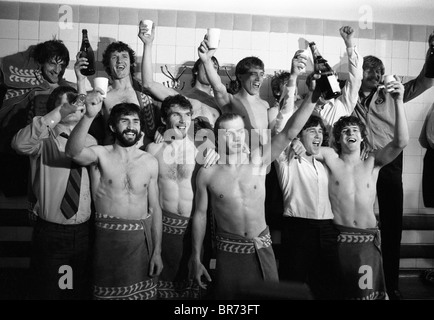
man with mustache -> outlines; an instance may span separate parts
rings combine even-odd
[[[401,153],[390,163],[381,169],[379,175],[377,183],[377,192],[379,209],[380,231],[381,229],[385,278],[389,299],[402,299],[399,289],[399,276],[400,248],[402,232],[403,200],[403,186],[402,182],[403,154]],[[358,100],[353,113],[364,123],[367,128],[368,133],[366,141],[371,149],[376,150],[384,147],[393,137],[395,121],[395,110],[393,106],[393,100],[390,95],[386,93],[383,83],[383,77],[385,70],[383,61],[372,55],[364,57],[363,65],[363,77]],[[434,85],[434,79],[425,77],[426,62],[419,75],[414,79],[404,83],[404,103],[411,101]],[[430,34],[428,43],[434,42],[434,34]],[[430,55],[428,49],[426,57]]]
[[[79,164],[90,166],[91,186],[96,212],[95,248],[93,265],[94,271],[94,299],[139,299],[143,300],[156,299],[157,290],[154,277],[158,276],[162,270],[161,249],[162,225],[157,183],[158,173],[158,164],[156,158],[137,147],[141,133],[140,109],[138,105],[131,103],[119,103],[112,107],[108,121],[109,127],[114,137],[114,144],[85,147],[84,138],[92,122],[102,107],[102,95],[98,92],[91,92],[86,99],[86,113],[72,132],[66,147],[66,154]]]

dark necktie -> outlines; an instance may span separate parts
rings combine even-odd
[[[66,191],[61,204],[61,211],[67,220],[73,217],[77,213],[80,197],[81,175],[82,171],[82,167],[72,161],[71,166],[70,174],[68,180]],[[66,133],[63,132],[59,135],[66,138],[69,136]]]

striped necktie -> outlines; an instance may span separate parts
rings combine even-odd
[[[61,204],[61,211],[67,220],[73,217],[77,213],[80,197],[81,176],[82,172],[82,167],[75,163],[76,162],[71,162],[71,167],[70,174],[68,180],[66,191]],[[68,135],[66,133],[63,132],[59,135],[68,139]]]

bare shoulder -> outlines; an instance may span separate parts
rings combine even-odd
[[[165,145],[163,141],[163,143],[155,143],[153,142],[149,144],[148,145],[145,152],[149,153],[154,156],[163,149],[164,145]]]
[[[213,176],[218,177],[218,174],[215,173],[217,173],[219,169],[219,165],[214,165],[206,168],[204,167],[203,166],[199,168],[197,175],[197,181],[207,184]]]

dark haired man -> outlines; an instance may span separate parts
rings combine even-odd
[[[133,103],[140,106],[140,118],[143,123],[144,137],[143,143],[145,145],[153,140],[159,119],[154,106],[153,99],[143,91],[134,78],[134,69],[136,65],[135,56],[135,52],[126,44],[120,41],[116,41],[108,45],[103,54],[103,58],[102,62],[106,72],[111,79],[111,84],[107,93],[107,97],[104,100],[102,111],[104,122],[104,129],[108,130],[107,124],[110,112],[114,105],[121,103]],[[112,142],[108,131],[104,140],[104,144],[108,144]]]
[[[165,131],[166,139],[161,143],[150,143],[146,150],[157,158],[159,169],[158,181],[160,201],[163,219],[162,258],[164,267],[158,282],[158,299],[197,299],[203,296],[198,287],[188,276],[188,260],[191,254],[191,227],[190,218],[194,207],[195,179],[197,171],[201,165],[207,166],[215,163],[218,157],[214,150],[207,154],[207,158],[202,157],[195,140],[189,132],[192,128],[192,105],[186,97],[179,94],[164,99],[161,106],[162,121],[165,125]]]
[[[93,265],[94,299],[140,299],[144,300],[155,299],[157,292],[154,277],[159,275],[162,269],[161,252],[161,241],[162,225],[157,183],[158,173],[158,162],[153,156],[137,147],[141,132],[140,109],[138,105],[131,103],[119,103],[112,107],[108,121],[110,130],[114,136],[114,144],[85,147],[84,139],[92,122],[102,108],[102,95],[98,92],[90,92],[86,99],[86,113],[72,132],[66,147],[66,154],[79,164],[90,166],[91,186],[96,212],[95,247]]]
[[[265,197],[265,181],[266,169],[297,135],[312,112],[319,94],[316,90],[307,95],[303,104],[287,122],[283,130],[272,138],[269,143],[246,152],[246,127],[241,115],[234,113],[224,113],[217,119],[214,129],[220,158],[217,164],[209,168],[199,170],[196,180],[196,187],[195,210],[193,217],[193,253],[191,259],[191,271],[196,281],[202,288],[206,287],[204,281],[211,281],[211,277],[202,263],[201,252],[206,227],[208,202],[210,203],[216,223],[216,240],[217,244],[215,285],[215,298],[220,299],[234,299],[248,285],[257,281],[278,281],[277,268],[268,227],[266,223],[264,203]]]
[[[400,249],[402,230],[403,202],[403,186],[402,182],[403,154],[401,153],[395,160],[383,167],[380,171],[377,183],[377,191],[384,263],[384,270],[387,288],[390,299],[401,299],[402,297],[398,287],[399,277]],[[392,139],[396,115],[393,106],[393,101],[384,89],[383,78],[385,68],[383,62],[375,56],[365,56],[363,63],[363,77],[358,100],[353,113],[366,125],[368,134],[366,143],[374,150],[382,148]],[[416,78],[405,83],[403,101],[408,102],[420,95],[434,85],[434,79],[425,77],[427,64],[425,63],[420,73]],[[429,38],[429,44],[434,40],[434,33]],[[428,49],[426,57],[430,55]]]
[[[62,41],[54,39],[30,46],[26,51],[16,53],[2,58],[0,70],[0,174],[2,177],[0,187],[5,195],[23,195],[27,194],[28,171],[29,165],[27,157],[16,154],[11,148],[10,144],[13,136],[30,122],[33,116],[42,116],[47,113],[46,104],[49,95],[53,89],[60,85],[76,86],[62,78],[70,59],[68,50]]]
[[[339,229],[338,244],[342,295],[344,299],[387,299],[387,284],[384,279],[382,263],[382,254],[386,251],[381,246],[380,234],[376,217],[374,213],[374,204],[376,196],[376,185],[379,174],[381,168],[394,160],[402,151],[408,143],[409,137],[407,122],[403,105],[404,86],[397,80],[389,82],[385,89],[393,102],[395,119],[392,141],[371,153],[366,157],[360,157],[365,145],[367,136],[364,124],[355,116],[341,117],[334,125],[333,132],[335,148],[321,148],[318,159],[322,160],[327,166],[329,174],[329,192],[335,226]]]
[[[68,179],[73,166],[72,161],[64,154],[68,136],[84,114],[84,103],[71,103],[77,98],[77,92],[74,88],[67,86],[59,86],[50,94],[47,104],[47,115],[34,117],[31,124],[20,130],[13,138],[12,147],[19,153],[30,157],[32,180],[32,188],[37,200],[34,209],[38,216],[33,232],[31,263],[31,278],[29,298],[57,300],[70,299],[86,299],[90,297],[90,283],[88,283],[90,273],[88,261],[89,257],[89,220],[91,213],[90,180],[86,168],[81,168],[81,182],[77,182],[80,192],[77,199],[77,209],[70,215],[65,215],[62,202],[68,186]],[[62,266],[70,266],[72,270],[71,288],[63,290],[59,287]],[[96,141],[91,135],[84,135],[84,142],[86,146],[95,145]]]

